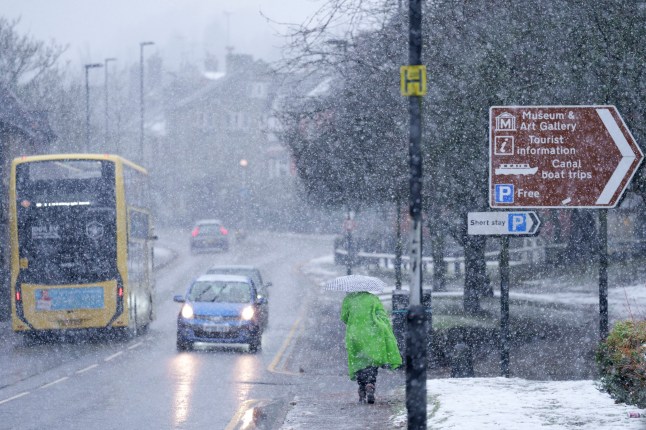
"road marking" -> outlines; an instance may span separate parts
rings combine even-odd
[[[144,342],[139,342],[137,343],[132,345],[127,348],[130,350],[134,349],[142,345],[143,343]]]
[[[52,382],[46,384],[40,387],[40,389],[43,389],[56,384],[64,381],[70,378],[66,376],[65,377],[59,378],[59,379]]]
[[[14,396],[4,400],[0,401],[0,404],[3,404],[8,402],[19,398],[29,394],[31,392],[27,391]]]
[[[299,316],[292,326],[290,331],[274,358],[267,368],[267,370],[273,373],[278,373],[292,375],[300,375],[300,373],[290,372],[286,370],[277,370],[276,367],[280,362],[283,355],[289,346],[292,340],[304,317],[305,311],[305,306],[303,306],[299,315]]]
[[[123,351],[120,351],[104,359],[106,362],[111,360],[123,354]]]
[[[98,367],[98,364],[94,364],[82,369],[75,372],[77,374],[81,374],[90,370],[94,368]]]

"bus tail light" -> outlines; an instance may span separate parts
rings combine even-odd
[[[195,227],[192,232],[192,237],[196,237],[199,233],[199,227]]]
[[[225,227],[221,226],[220,227],[220,233],[223,235],[228,235],[228,231]]]

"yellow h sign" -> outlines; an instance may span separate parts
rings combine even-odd
[[[426,73],[426,67],[423,65],[411,65],[407,66],[401,66],[400,71],[401,92],[402,96],[423,96],[427,94]]]

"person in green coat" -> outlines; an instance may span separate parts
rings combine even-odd
[[[394,369],[402,365],[402,360],[392,328],[390,320],[381,302],[377,296],[367,292],[351,292],[346,295],[343,302],[341,312],[341,319],[346,325],[346,334],[345,339],[348,358],[348,367],[350,379],[358,381],[359,389],[359,402],[374,403],[375,387],[378,367],[389,367]]]

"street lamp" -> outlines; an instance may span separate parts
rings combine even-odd
[[[247,194],[247,175],[246,171],[248,164],[248,159],[240,159],[239,164],[242,169],[242,184],[241,196],[242,204],[243,224],[243,228],[247,230],[247,204],[246,200]]]
[[[97,63],[93,63],[91,64],[85,64],[85,73],[86,95],[86,133],[85,148],[85,152],[89,152],[90,142],[90,107],[89,84],[89,69],[94,68],[98,68],[103,67],[103,64]]]
[[[140,138],[139,159],[138,161],[143,164],[144,150],[144,47],[149,46],[155,43],[151,41],[146,41],[144,42],[140,42]]]
[[[109,95],[108,78],[108,63],[112,61],[116,61],[116,58],[107,58],[104,60],[105,82],[105,146],[104,151],[107,151],[108,147],[109,139],[109,108],[108,104],[109,98],[108,93]]]

